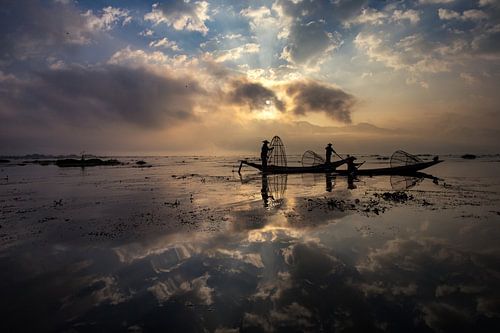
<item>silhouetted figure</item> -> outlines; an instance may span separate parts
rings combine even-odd
[[[347,161],[347,167],[348,175],[354,177],[356,176],[356,170],[357,172],[356,163],[354,162],[356,159],[356,157],[350,156],[348,154],[346,159]]]
[[[262,175],[262,181],[261,194],[263,202],[264,207],[267,208],[269,205],[269,191],[268,180],[267,175]]]
[[[354,183],[354,182],[356,179],[353,175],[349,174],[348,175],[348,189],[356,189],[357,187]]]
[[[267,163],[269,152],[273,150],[275,148],[267,146],[269,142],[268,140],[264,140],[263,143],[261,150],[261,157],[262,165],[262,169],[264,172],[267,168]]]
[[[326,164],[331,164],[331,158],[333,153],[335,152],[333,148],[331,143],[328,143],[327,147],[325,147],[326,153]]]
[[[333,182],[334,176],[332,174],[328,173],[325,174],[326,180],[326,191],[328,192],[332,192],[333,186]]]

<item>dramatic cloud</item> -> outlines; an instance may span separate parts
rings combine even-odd
[[[93,33],[92,24],[89,24],[89,17],[81,14],[74,6],[54,3],[44,5],[36,0],[10,1],[7,6],[2,5],[0,12],[1,29],[0,34],[0,64],[22,59],[27,59],[35,57],[45,57],[49,54],[56,54],[73,49],[77,46],[90,43]]]
[[[87,19],[87,26],[92,30],[110,31],[121,19],[123,26],[131,22],[132,18],[129,14],[128,10],[121,9],[108,6],[102,10],[102,16],[95,15],[90,9],[82,15]]]
[[[500,44],[500,7],[497,1],[430,0],[383,2],[373,0],[335,1],[281,0],[249,2],[188,0],[156,1],[149,4],[125,3],[110,5],[92,1],[54,0],[7,0],[0,7],[0,104],[1,126],[12,134],[1,134],[13,146],[24,132],[31,133],[32,124],[49,123],[64,130],[77,127],[81,138],[88,138],[89,128],[115,128],[144,136],[140,144],[148,150],[159,135],[167,136],[175,149],[183,145],[185,133],[204,126],[207,146],[220,144],[230,133],[222,137],[219,121],[241,125],[237,132],[248,130],[246,140],[251,140],[264,129],[275,133],[278,121],[283,132],[297,120],[317,126],[307,133],[311,137],[339,122],[358,124],[367,122],[381,128],[430,128],[450,112],[461,115],[445,122],[454,130],[441,131],[445,137],[439,147],[452,143],[456,147],[468,142],[463,134],[491,139],[498,134],[498,125],[493,121],[498,113],[500,100],[495,90],[499,76]],[[496,146],[485,139],[472,141],[479,148]],[[65,132],[52,131],[52,143]],[[46,142],[42,134],[30,142]],[[380,135],[372,134],[385,144],[389,142]],[[396,122],[393,116],[396,108],[401,115]],[[122,144],[127,150],[131,142]],[[153,127],[165,130],[149,131]],[[472,127],[470,119],[477,119]]]
[[[323,19],[331,23],[337,23],[351,18],[363,8],[366,7],[368,0],[339,1],[295,1],[279,0],[275,3],[283,12],[287,16],[303,22],[312,19],[318,20]]]
[[[253,43],[247,43],[247,44],[227,50],[223,50],[219,52],[217,52],[218,54],[215,59],[215,61],[219,62],[223,62],[229,60],[235,60],[241,58],[243,54],[255,53],[259,53],[260,48],[259,44]]]
[[[388,17],[388,14],[377,10],[372,8],[363,8],[360,14],[352,19],[344,22],[345,27],[349,27],[352,25],[366,24],[373,25],[379,25],[383,24]]]
[[[479,6],[483,7],[488,6],[500,6],[500,3],[496,0],[479,0]]]
[[[208,29],[205,23],[209,18],[207,11],[208,11],[208,3],[204,1],[190,2],[182,0],[175,0],[173,1],[166,1],[159,4],[154,4],[151,12],[145,15],[144,19],[152,22],[155,24],[165,23],[177,30],[196,31],[206,35],[208,31]]]
[[[298,24],[293,26],[290,33],[287,46],[283,49],[282,58],[287,60],[293,63],[314,65],[328,55],[328,53],[339,47],[341,43],[340,35],[333,32],[325,31],[326,27],[324,22],[316,22],[312,21],[305,24]]]
[[[452,3],[456,0],[419,0],[418,2],[421,4],[447,4]]]
[[[421,12],[411,9],[406,11],[397,9],[392,11],[392,16],[390,11],[379,11],[375,9],[369,7],[367,8],[363,8],[360,14],[347,21],[344,21],[344,25],[348,28],[354,25],[380,25],[385,24],[389,22],[403,22],[408,21],[412,24],[417,24],[420,20],[420,16]]]
[[[401,21],[408,20],[410,23],[415,24],[419,22],[420,20],[420,12],[415,10],[410,9],[410,10],[405,11],[401,10],[395,10],[393,14],[392,19],[396,21]]]
[[[287,95],[292,98],[294,105],[292,110],[295,114],[304,115],[311,112],[320,112],[324,113],[333,119],[342,122],[347,123],[351,123],[351,114],[355,99],[353,96],[334,86],[319,83],[311,81],[294,82],[288,86],[286,90]]]
[[[491,259],[491,253],[465,253],[440,240],[423,238],[418,241],[406,239],[396,239],[390,240],[384,245],[366,256],[366,262],[358,264],[357,268],[366,279],[374,282],[360,286],[365,293],[390,302],[397,298],[403,298],[412,299],[415,303],[415,310],[421,312],[424,320],[427,325],[437,331],[466,331],[473,330],[473,325],[478,322],[480,317],[490,317],[494,308],[498,308],[497,293],[498,281],[479,267]],[[416,278],[419,274],[423,277],[436,276],[433,283],[422,283],[422,279]],[[439,278],[448,276],[451,271],[456,272],[452,280]],[[489,304],[488,309],[483,309],[480,304]],[[425,295],[431,295],[429,299]]]
[[[500,24],[490,29],[485,30],[485,31],[477,36],[473,39],[471,44],[473,52],[489,57],[493,56],[492,60],[498,60],[500,57]]]
[[[438,15],[441,20],[453,20],[455,19],[465,21],[476,21],[485,19],[488,17],[486,13],[481,10],[479,10],[473,9],[464,11],[462,14],[458,12],[452,10],[440,8],[438,10]]]
[[[147,289],[157,298],[157,300],[161,303],[165,302],[172,298],[184,296],[184,297],[189,296],[198,300],[201,304],[210,305],[213,303],[213,297],[214,289],[207,286],[207,280],[211,277],[207,274],[204,275],[189,281],[180,282],[170,279],[166,281],[159,281]]]
[[[272,90],[265,87],[259,83],[256,83],[244,81],[233,81],[232,85],[233,89],[229,94],[229,101],[235,104],[248,106],[252,110],[261,110],[272,105],[279,111],[285,111],[285,104],[280,100]]]
[[[178,51],[182,50],[180,48],[175,41],[170,41],[168,38],[164,37],[164,38],[150,42],[149,45],[150,47],[159,48],[165,48],[170,49],[174,51]]]
[[[0,102],[10,115],[20,119],[33,120],[48,123],[55,120],[78,126],[91,126],[109,121],[125,122],[139,127],[154,128],[170,126],[178,121],[193,117],[193,109],[197,95],[202,93],[201,89],[192,81],[187,89],[185,81],[158,75],[141,68],[134,69],[115,65],[105,65],[106,66],[88,67],[74,66],[66,69],[38,72],[35,77],[25,80],[2,80],[1,85]]]
[[[287,37],[286,44],[281,54],[281,58],[295,64],[309,66],[314,66],[325,61],[331,54],[333,50],[337,49],[342,43],[342,37],[338,30],[341,26],[341,22],[348,22],[362,8],[366,1],[338,1],[334,2],[318,1],[284,1],[280,0],[276,2],[275,7],[287,21],[287,25],[283,30],[282,35]]]
[[[354,38],[354,43],[357,48],[365,53],[370,60],[383,63],[386,67],[398,70],[405,70],[408,74],[406,83],[417,83],[426,89],[428,85],[422,78],[424,74],[431,73],[433,74],[451,71],[452,66],[460,62],[463,50],[467,48],[467,44],[465,41],[458,39],[449,45],[428,42],[422,35],[418,34],[410,35],[396,41],[391,41],[388,37],[381,34],[376,34],[361,32]]]
[[[146,65],[167,65],[172,62],[172,58],[171,58],[162,52],[158,51],[151,52],[147,52],[143,50],[134,50],[129,47],[127,47],[114,53],[108,61],[109,64],[122,65],[126,65],[132,67]]]

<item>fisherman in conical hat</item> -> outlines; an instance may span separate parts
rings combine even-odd
[[[325,147],[326,153],[326,164],[331,164],[331,158],[333,153],[335,152],[333,148],[332,147],[332,143],[328,143],[327,147]]]
[[[267,140],[262,140],[263,144],[261,149],[261,153],[262,169],[264,172],[267,167],[267,162],[269,154],[269,152],[273,150],[274,148],[268,146],[269,141]]]

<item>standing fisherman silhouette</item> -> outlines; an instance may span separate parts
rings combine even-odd
[[[261,150],[262,172],[263,170],[264,172],[267,168],[267,163],[269,152],[273,150],[275,148],[273,147],[270,148],[268,145],[269,141],[268,140],[264,140],[263,143]]]
[[[335,152],[333,148],[331,143],[330,143],[325,147],[326,153],[326,164],[331,164],[331,158],[333,153]]]

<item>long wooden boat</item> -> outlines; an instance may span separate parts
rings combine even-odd
[[[357,175],[409,175],[417,173],[419,171],[427,168],[437,164],[443,162],[443,160],[433,160],[431,161],[423,162],[410,165],[401,166],[395,167],[377,168],[369,169],[359,169],[354,173]],[[344,175],[348,175],[350,173],[346,170],[336,170],[336,173]]]
[[[322,164],[308,167],[296,166],[287,166],[287,167],[268,165],[266,169],[263,173],[268,174],[281,174],[304,173],[336,173],[342,175],[348,175],[348,170],[337,170],[338,167],[348,162],[346,160],[341,160],[327,164]],[[359,169],[356,171],[356,175],[402,175],[413,174],[419,171],[437,164],[443,162],[442,160],[432,160],[434,161],[423,162],[410,165],[394,167],[367,169]],[[248,165],[262,171],[262,165],[244,160],[240,161],[240,172],[242,165]]]
[[[263,171],[262,165],[257,163],[250,162],[246,160],[240,160],[240,166],[238,172],[240,172],[243,165],[247,165],[251,167],[255,168],[261,171],[266,174],[281,174],[304,173],[321,173],[336,172],[337,167],[347,163],[346,159],[326,164],[322,164],[314,166],[305,167],[301,166],[282,166],[268,165],[265,171]]]

